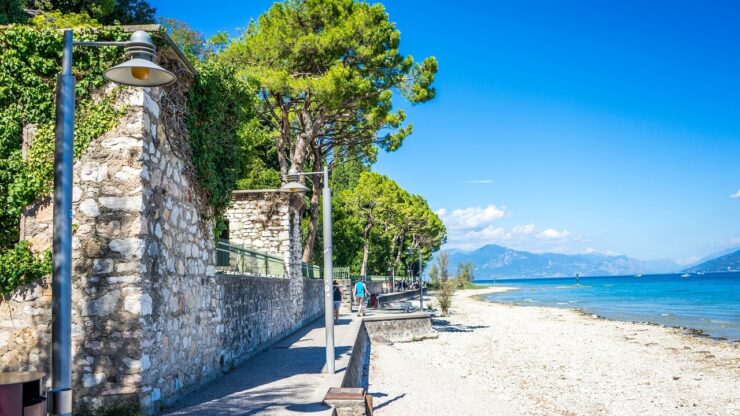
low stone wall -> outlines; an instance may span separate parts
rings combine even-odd
[[[392,314],[368,316],[364,317],[356,338],[342,382],[341,387],[357,387],[368,388],[369,365],[372,343],[377,342],[389,343],[396,342],[405,342],[427,338],[437,337],[431,325],[431,315],[427,313],[411,313],[407,314]]]
[[[354,344],[352,350],[342,381],[341,387],[358,387],[367,388],[368,384],[369,364],[371,348],[370,341],[365,325],[361,325]]]
[[[364,318],[363,322],[369,337],[372,342],[405,342],[424,339],[436,336],[431,324],[431,314],[422,312],[414,313],[369,316]]]
[[[418,297],[419,293],[419,290],[406,290],[408,291],[397,292],[380,295],[378,297],[379,308],[384,308],[384,306],[390,303],[409,300]],[[426,293],[426,290],[423,291]]]

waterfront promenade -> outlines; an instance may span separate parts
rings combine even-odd
[[[325,332],[323,326],[323,318],[317,320],[259,354],[212,383],[194,391],[183,399],[164,410],[163,415],[183,416],[188,415],[211,416],[244,415],[289,415],[309,413],[313,415],[331,415],[333,410],[320,402],[328,388],[340,384],[361,320],[353,314],[346,314],[335,326],[335,344],[337,360],[337,373],[331,376],[324,373],[325,357]]]

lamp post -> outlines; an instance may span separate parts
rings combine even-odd
[[[100,47],[105,46],[124,47],[128,61],[104,71],[103,75],[107,80],[124,85],[149,87],[168,85],[176,80],[175,75],[152,62],[156,51],[149,35],[143,31],[135,31],[128,42],[73,42],[73,31],[65,30],[63,36],[62,70],[57,80],[57,90],[55,132],[53,209],[53,236],[52,245],[53,261],[52,284],[52,347],[51,362],[52,388],[49,392],[49,413],[56,416],[72,415],[71,364],[71,313],[72,253],[72,210],[75,86],[76,80],[72,73],[72,46]]]
[[[419,269],[418,273],[419,285],[420,307],[420,311],[423,311],[423,289],[422,264],[421,245],[419,245],[418,250],[418,257]]]
[[[325,312],[326,352],[326,365],[328,374],[335,374],[335,366],[334,331],[333,308],[333,289],[332,285],[333,273],[332,244],[331,191],[329,185],[329,169],[325,166],[323,172],[306,172],[300,173],[292,167],[288,173],[288,182],[279,189],[283,191],[293,193],[304,193],[309,189],[297,181],[301,175],[323,174],[323,239],[324,278]]]

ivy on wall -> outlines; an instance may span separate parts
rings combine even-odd
[[[229,65],[211,60],[196,63],[198,74],[188,96],[188,114],[186,118],[192,151],[192,160],[200,183],[207,192],[216,219],[222,214],[230,204],[231,193],[236,187],[237,181],[241,178],[250,149],[248,145],[250,139],[261,131],[255,112],[256,86],[236,75],[236,69]]]
[[[54,122],[54,106],[56,78],[60,71],[62,51],[62,33],[57,30],[18,25],[0,29],[0,295],[6,295],[19,285],[30,282],[51,272],[49,252],[33,254],[29,242],[19,240],[20,219],[23,209],[41,197],[51,193],[53,178]],[[76,86],[77,102],[75,133],[75,157],[79,156],[94,138],[98,137],[114,127],[121,112],[114,107],[115,94],[100,97],[94,95],[106,82],[102,76],[103,70],[119,62],[122,54],[119,48],[75,48],[73,73],[78,79]],[[75,40],[106,40],[119,41],[127,39],[128,35],[118,28],[87,28],[75,30]],[[37,127],[25,158],[23,154],[22,134],[24,127],[29,125]]]
[[[0,28],[0,295],[6,295],[19,285],[28,283],[51,272],[49,252],[34,254],[28,241],[19,241],[20,216],[25,208],[52,191],[53,178],[54,126],[54,105],[56,78],[60,71],[62,48],[62,32],[56,29],[19,25]],[[219,219],[230,203],[231,193],[247,167],[253,138],[265,134],[255,114],[256,86],[236,75],[236,68],[212,60],[196,61],[198,75],[187,94],[187,111],[185,121],[189,135],[192,162],[199,182],[205,192],[215,219]],[[107,82],[102,76],[103,71],[121,61],[122,49],[112,48],[75,48],[73,72],[76,77],[75,157],[79,157],[91,141],[115,127],[124,110],[114,108],[116,94],[103,95],[98,93]],[[129,35],[120,28],[75,28],[75,41],[107,40],[126,41]],[[24,127],[34,125],[33,139],[24,156],[22,139]]]

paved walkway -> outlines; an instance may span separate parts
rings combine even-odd
[[[330,408],[320,403],[330,384],[335,384],[343,371],[349,355],[360,320],[353,315],[344,315],[335,328],[335,349],[337,357],[337,375],[328,376],[322,372],[325,362],[325,332],[323,326],[323,317],[276,344],[210,384],[194,392],[164,411],[163,415],[197,415],[201,416],[230,415],[290,415],[310,413],[314,415],[332,414]]]

